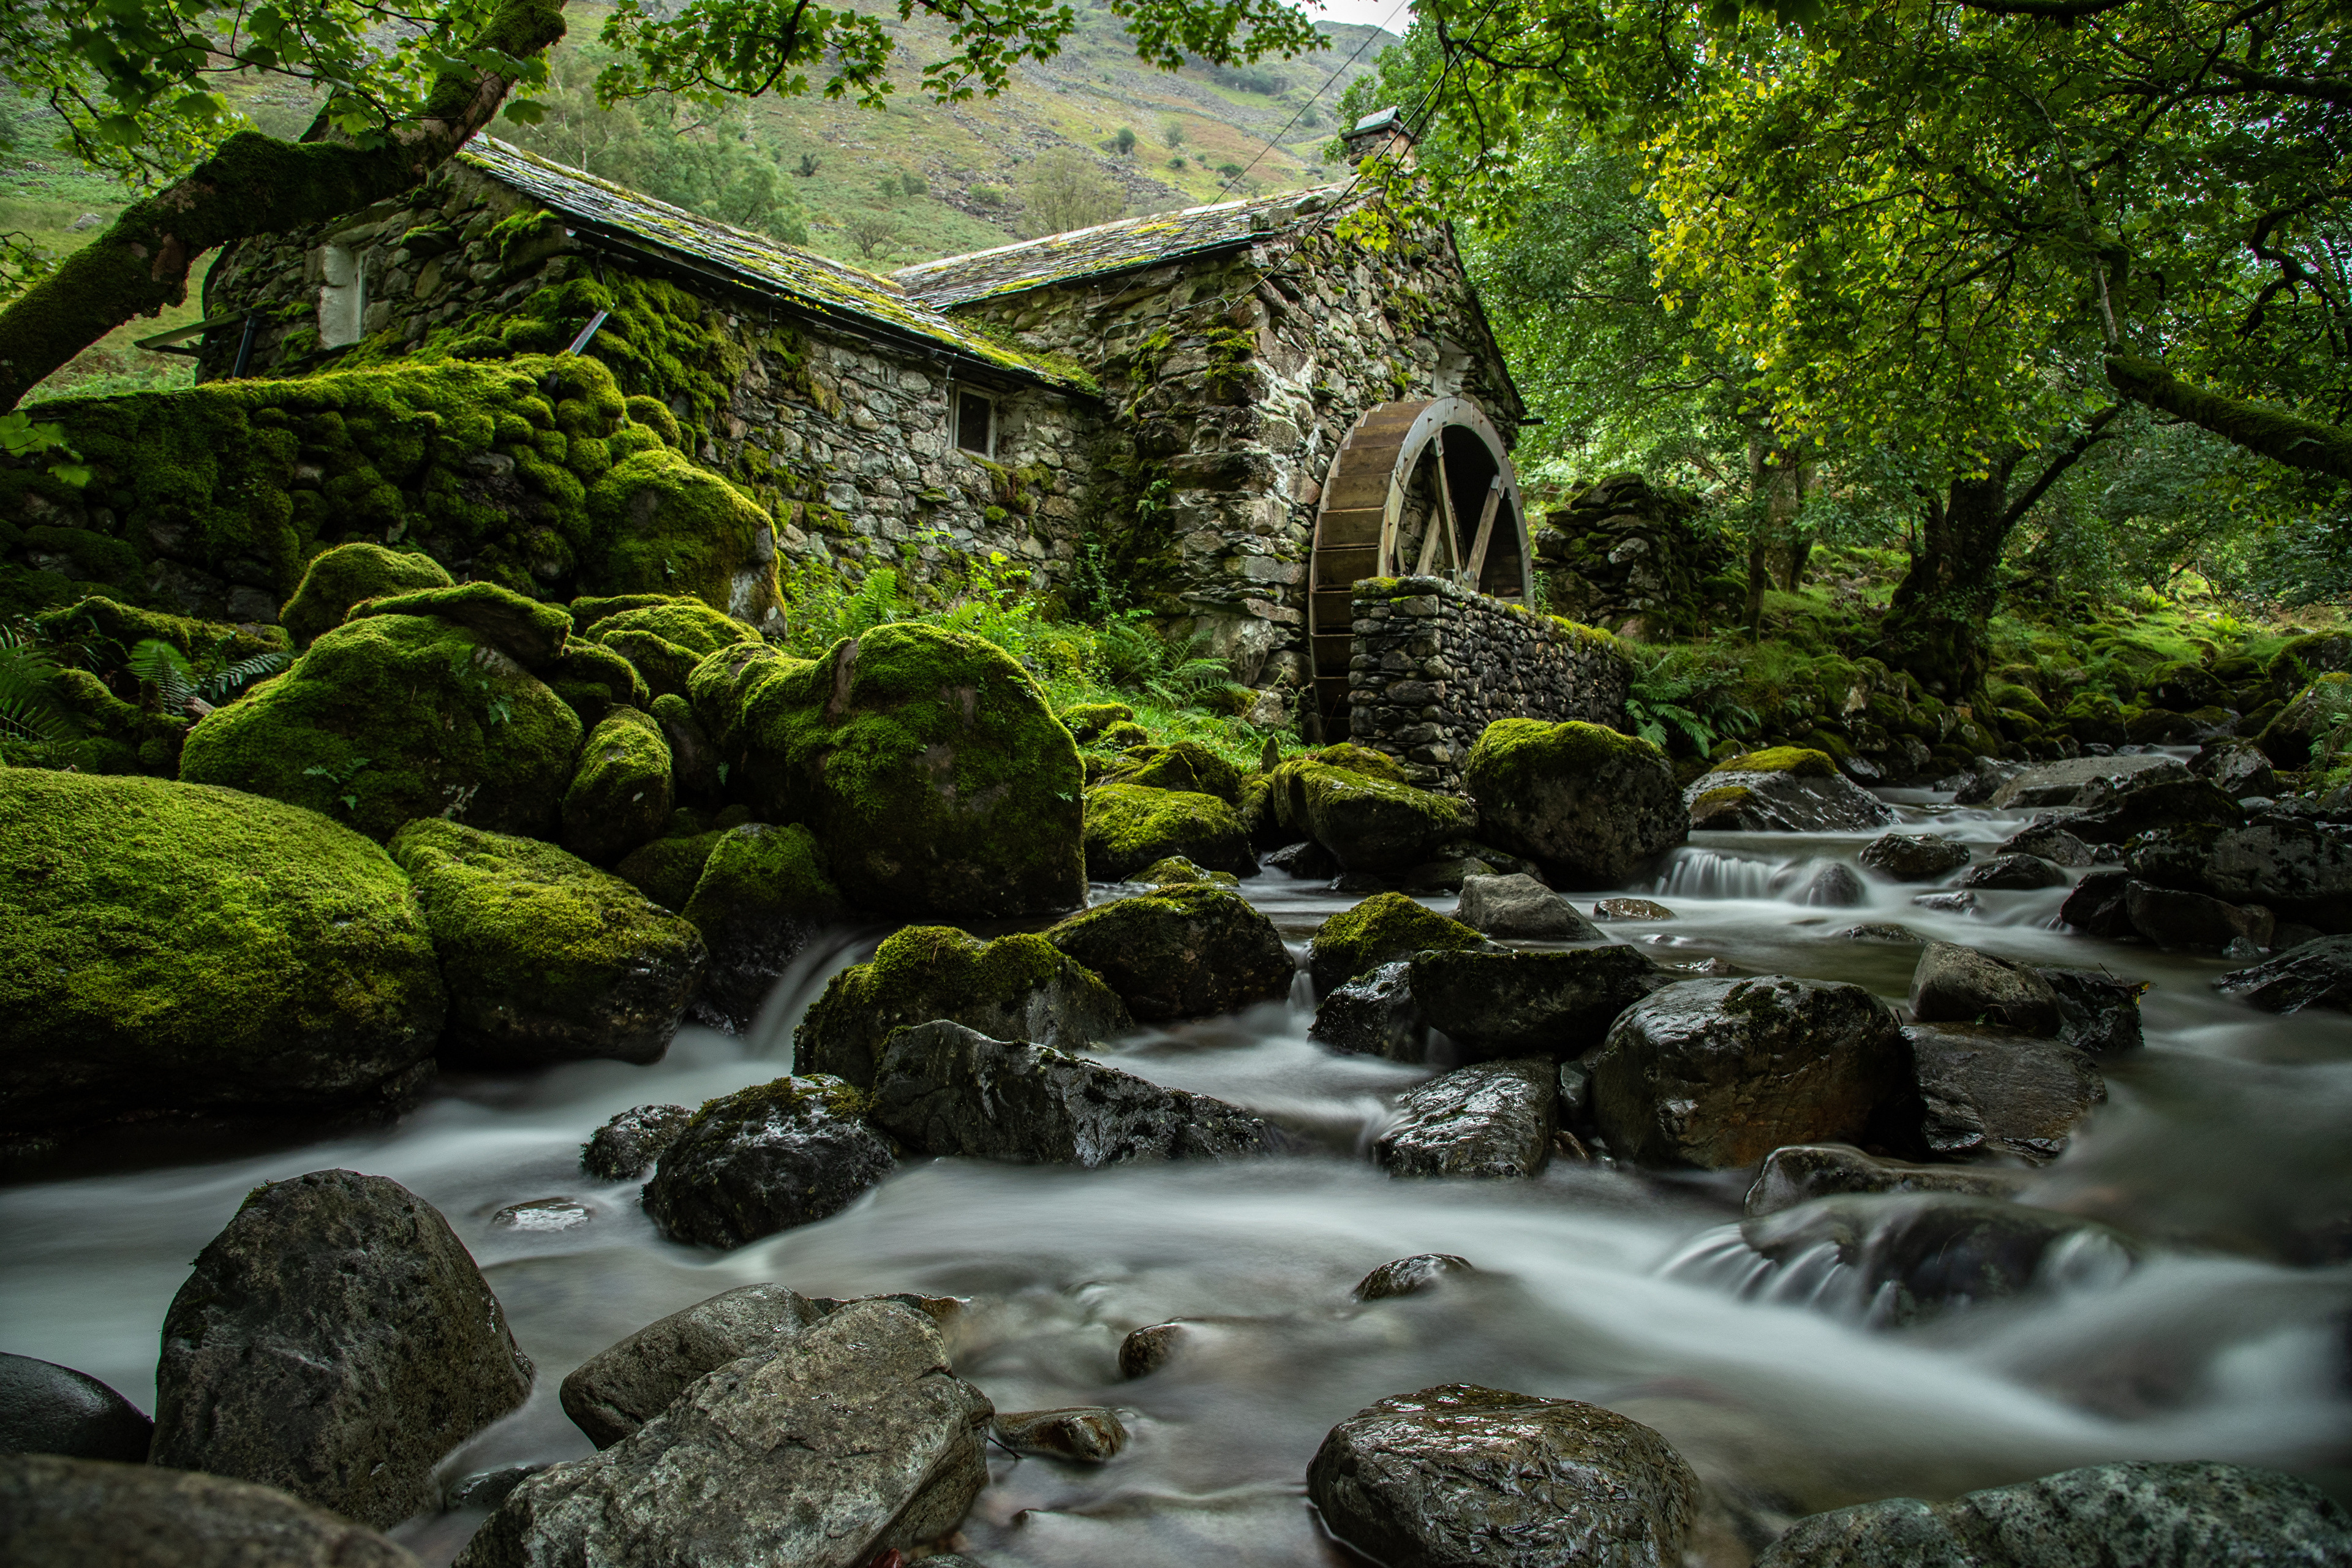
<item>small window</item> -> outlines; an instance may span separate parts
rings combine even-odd
[[[995,437],[993,400],[978,393],[959,389],[953,398],[954,437],[958,448],[983,457],[992,457]]]
[[[318,316],[320,347],[336,349],[360,341],[366,301],[363,265],[354,250],[341,245],[328,245],[324,250]]]

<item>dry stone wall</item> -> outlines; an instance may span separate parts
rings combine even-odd
[[[1458,793],[1466,755],[1489,722],[1520,716],[1555,722],[1576,720],[1622,730],[1633,668],[1615,639],[1604,633],[1475,593],[1434,576],[1360,580],[1351,599],[1353,641],[1349,672],[1350,740],[1396,757],[1411,780],[1425,788]]]

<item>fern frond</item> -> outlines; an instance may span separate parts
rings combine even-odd
[[[138,680],[155,683],[161,706],[166,712],[178,713],[199,693],[188,660],[175,647],[160,639],[147,638],[135,645],[125,660],[125,668]]]

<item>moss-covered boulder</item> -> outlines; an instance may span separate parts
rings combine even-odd
[[[2255,743],[2275,766],[2298,769],[2314,764],[2314,742],[2352,712],[2352,673],[2325,673],[2304,688],[2272,718],[2256,738]]]
[[[673,810],[671,755],[662,727],[635,707],[616,706],[597,724],[582,748],[578,765],[562,803],[562,845],[569,852],[599,865],[609,866],[634,848],[658,837]]]
[[[749,1027],[772,985],[818,932],[848,918],[848,904],[828,875],[821,849],[805,826],[748,823],[718,835],[684,910],[684,918],[700,932],[710,954],[708,978],[695,1005],[697,1017],[738,1032]]]
[[[3,769],[0,773],[0,1140],[37,1145],[99,1122],[158,1115],[251,1110],[310,1114],[403,1102],[427,1077],[445,1016],[444,993],[425,922],[404,878],[379,847],[317,814],[251,795],[163,781]]]
[[[1108,772],[1104,782],[1133,784],[1150,788],[1210,795],[1237,808],[1241,804],[1242,776],[1239,769],[1196,742],[1179,742],[1170,745],[1130,748],[1120,763]]]
[[[643,677],[625,657],[597,644],[574,637],[555,660],[536,673],[580,718],[583,725],[592,728],[614,707],[624,705],[649,711],[654,698]]]
[[[834,1075],[861,1089],[871,1088],[882,1044],[898,1026],[945,1018],[994,1037],[1061,1047],[1103,1041],[1133,1026],[1126,1006],[1100,978],[1035,934],[1020,933],[984,942],[953,927],[906,927],[885,941],[870,961],[841,972],[806,1015],[794,1036],[795,1070]]]
[[[310,807],[382,841],[412,818],[446,815],[492,830],[552,837],[581,739],[581,720],[544,683],[465,627],[434,616],[389,615],[368,616],[324,633],[288,670],[206,717],[188,734],[179,774],[187,783],[220,784]]]
[[[356,542],[328,549],[311,559],[293,596],[280,608],[279,620],[297,643],[307,643],[343,622],[352,608],[364,601],[421,590],[453,585],[454,580],[442,563],[421,552],[395,551],[373,542]]]
[[[449,997],[449,1022],[440,1054],[445,1063],[469,1068],[512,1068],[598,1057],[648,1063],[663,1055],[706,965],[705,945],[693,927],[648,901],[635,887],[549,844],[431,818],[412,822],[392,838],[391,856],[409,876],[425,917]]]
[[[755,624],[778,604],[773,524],[766,512],[728,481],[665,446],[637,452],[617,463],[588,489],[585,502],[592,532],[582,555],[581,582],[604,595],[687,593]]]
[[[2337,631],[2306,634],[2289,640],[2271,658],[2266,672],[2273,689],[2291,690],[2307,684],[2326,674],[2352,670],[2352,633]]]
[[[673,603],[675,597],[667,593],[635,594],[583,596],[572,600],[567,607],[572,616],[575,637],[585,637],[610,617],[628,611]]]
[[[290,650],[293,642],[282,626],[207,620],[126,605],[107,597],[96,595],[43,610],[30,618],[37,639],[54,647],[77,647],[100,665],[110,665],[142,640],[163,641],[192,659],[214,656],[234,663],[268,652]]]
[[[474,582],[457,585],[421,589],[373,600],[354,608],[354,616],[429,616],[466,628],[528,670],[538,671],[551,666],[563,650],[570,636],[571,619],[565,609],[530,599],[492,582]]]
[[[80,741],[70,754],[77,770],[101,774],[141,773],[166,778],[175,776],[190,719],[148,710],[116,697],[107,685],[86,668],[61,668],[50,682],[50,695],[81,730]]]
[[[1114,726],[1132,722],[1135,718],[1134,710],[1127,705],[1118,703],[1075,704],[1061,710],[1058,716],[1079,745],[1092,744]]]
[[[1209,870],[1181,856],[1171,856],[1154,863],[1129,879],[1139,883],[1158,887],[1202,884],[1231,888],[1238,886],[1238,878],[1232,873]]]
[[[890,1173],[895,1163],[888,1144],[862,1120],[868,1098],[834,1078],[803,1075],[784,1078],[707,1102],[662,1153],[654,1176],[644,1187],[644,1211],[664,1233],[679,1241],[726,1248],[830,1216]]]
[[[601,626],[594,635],[598,645],[626,659],[642,676],[650,689],[656,694],[684,696],[690,689],[690,677],[703,656],[643,628],[620,628],[608,631]]]
[[[760,640],[758,631],[694,598],[674,597],[648,605],[633,605],[596,619],[593,634],[600,642],[624,632],[645,632],[689,651],[697,660],[731,645]]]
[[[722,833],[716,829],[695,833],[669,834],[636,847],[621,859],[614,872],[662,908],[682,914]]]
[[[1169,857],[1179,856],[1204,868],[1244,876],[1257,869],[1246,833],[1233,807],[1214,795],[1129,784],[1106,784],[1086,792],[1083,840],[1085,875],[1093,881],[1120,881]]]
[[[742,746],[746,716],[758,694],[772,680],[814,668],[815,661],[792,658],[763,643],[746,643],[725,647],[698,663],[689,678],[686,696],[694,715],[725,757],[738,758]]]
[[[1431,860],[1444,843],[1469,836],[1477,826],[1476,812],[1462,800],[1329,764],[1310,764],[1297,773],[1296,787],[1306,831],[1349,871],[1378,873],[1407,869]]]
[[[1197,883],[1165,887],[1150,895],[1115,900],[1066,920],[1044,933],[1047,942],[1101,977],[1139,1020],[1154,1021],[1228,1014],[1259,1002],[1283,1000],[1297,970],[1273,922],[1235,891]]]
[[[1591,723],[1509,719],[1490,723],[1468,754],[1464,783],[1477,808],[1481,836],[1502,848],[1539,861],[1559,887],[1611,888],[1622,885],[1635,868],[1686,839],[1691,819],[1666,753],[1646,741]]]
[[[1325,920],[1309,944],[1308,968],[1318,998],[1355,976],[1423,951],[1455,952],[1485,948],[1488,940],[1475,930],[1439,914],[1403,893],[1385,891]]]
[[[1080,767],[1076,746],[1027,673],[1003,650],[976,637],[917,624],[894,624],[839,643],[814,665],[721,649],[716,676],[698,668],[693,688],[698,714],[731,690],[739,699],[719,743],[732,757],[729,789],[765,820],[806,822],[824,847],[835,880],[859,908],[904,916],[1055,914],[1085,901]]]
[[[1895,820],[1892,809],[1840,773],[1832,758],[1820,751],[1780,746],[1732,757],[1692,782],[1684,791],[1693,831],[1849,831],[1887,826]]]
[[[666,693],[655,700],[650,710],[662,731],[671,753],[674,793],[679,803],[706,807],[719,804],[725,782],[724,763],[717,745],[696,717],[688,700],[675,693]]]
[[[1264,776],[1269,781],[1268,807],[1278,828],[1301,838],[1309,835],[1306,813],[1304,785],[1307,775],[1318,766],[1336,767],[1380,781],[1402,784],[1407,782],[1399,763],[1383,753],[1352,742],[1343,742],[1285,760]]]

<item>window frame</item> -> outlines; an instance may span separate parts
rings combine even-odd
[[[995,461],[1000,440],[1002,423],[1001,399],[993,393],[964,384],[950,384],[949,391],[949,432],[951,447],[963,455]],[[987,433],[984,447],[977,448],[965,445],[962,437],[964,401],[967,397],[979,401],[987,409]]]

